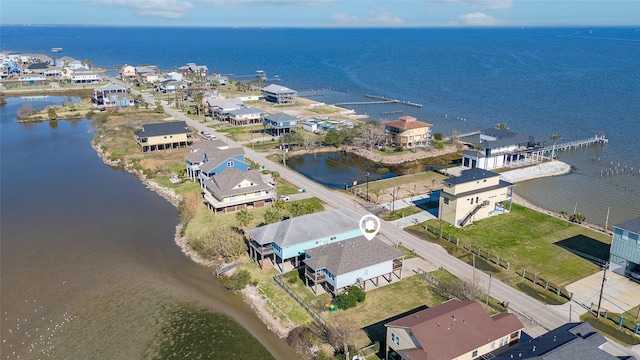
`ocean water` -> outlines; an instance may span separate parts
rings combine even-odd
[[[551,133],[561,134],[563,141],[582,139],[603,131],[610,140],[607,147],[586,149],[559,154],[559,158],[575,167],[575,172],[567,176],[526,182],[518,185],[515,191],[535,204],[552,210],[572,212],[575,206],[591,221],[604,225],[607,209],[611,207],[609,225],[640,215],[640,173],[601,179],[599,173],[611,169],[640,169],[640,30],[631,28],[405,29],[264,29],[164,28],[16,27],[1,27],[0,49],[88,59],[96,65],[112,70],[114,65],[156,64],[165,70],[191,62],[207,65],[210,71],[241,76],[240,80],[249,80],[256,70],[265,70],[268,77],[280,76],[282,85],[301,91],[322,88],[341,90],[314,92],[310,99],[327,103],[366,101],[365,94],[379,95],[424,104],[421,108],[397,104],[350,107],[376,120],[406,115],[434,124],[433,130],[447,134],[470,131],[505,123],[514,131],[532,135],[548,143]],[[50,53],[51,47],[64,47],[62,53]]]

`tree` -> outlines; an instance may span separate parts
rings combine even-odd
[[[561,135],[557,134],[552,134],[550,137],[551,140],[553,144],[552,148],[551,159],[554,159],[555,157],[555,147],[557,142],[561,139]]]
[[[363,302],[365,302],[364,301],[366,297],[366,293],[358,286],[352,285],[354,286],[349,287],[348,293],[353,295],[356,299],[358,303]]]
[[[344,140],[344,136],[341,132],[334,129],[329,129],[326,134],[324,140],[325,145],[329,145],[337,147],[342,144]]]
[[[442,141],[443,139],[444,138],[442,133],[438,132],[433,134],[433,140]]]
[[[200,110],[203,105],[202,103],[204,94],[200,92],[198,92],[193,94],[193,99],[196,106],[197,117],[198,116],[200,115]]]
[[[243,209],[236,213],[236,221],[238,221],[242,227],[246,234],[246,227],[252,222],[254,218],[254,214],[250,212],[246,209]]]
[[[267,224],[271,224],[279,221],[283,218],[279,209],[273,206],[272,207],[266,210],[263,216],[264,216],[264,222]]]
[[[374,188],[370,188],[370,192],[375,196],[375,203],[378,203],[379,195],[380,197],[381,189],[376,187]]]
[[[47,113],[49,120],[55,120],[57,119],[57,115],[56,111],[54,107],[50,107],[47,109]]]
[[[162,107],[160,99],[155,101],[156,108],[154,110],[155,113],[163,113],[164,111],[163,107]]]
[[[277,171],[273,171],[272,170],[271,175],[275,183],[277,184],[281,178],[279,172]]]
[[[228,225],[219,225],[209,231],[203,235],[197,238],[189,239],[189,243],[192,249],[205,258],[211,260],[224,263],[232,261],[246,252],[246,247],[244,239],[240,232]]]
[[[503,130],[507,130],[508,128],[507,124],[505,123],[497,123],[495,126],[496,129]]]
[[[570,221],[573,222],[580,224],[582,224],[585,220],[586,222],[586,216],[583,214],[579,212],[577,212],[571,216]]]
[[[316,135],[312,134],[300,134],[301,140],[301,145],[303,146],[306,151],[310,151],[314,149],[318,146],[319,142],[319,138]]]
[[[478,285],[468,281],[457,278],[452,280],[443,284],[443,285],[440,289],[442,295],[449,298],[449,297],[453,298],[454,297],[464,301],[468,301],[480,299],[484,292]]]
[[[280,211],[284,211],[286,207],[286,204],[284,200],[282,199],[277,199],[273,202],[272,207],[273,207]]]
[[[350,359],[349,348],[356,340],[358,329],[354,321],[350,321],[343,316],[337,316],[332,323],[328,324],[329,340],[331,345],[336,349],[341,347],[346,359]]]
[[[346,310],[350,308],[354,307],[357,305],[358,299],[356,295],[349,292],[340,294],[335,298],[334,303],[339,309]]]
[[[259,163],[255,162],[250,162],[249,170],[258,170],[262,167],[261,166]]]
[[[28,116],[32,114],[33,114],[34,110],[32,106],[29,104],[24,104],[18,109],[17,114],[19,118]]]
[[[225,283],[225,287],[230,290],[241,290],[245,288],[251,281],[251,277],[249,272],[245,269],[241,269],[236,271],[229,277]]]
[[[359,135],[362,140],[363,144],[371,151],[374,145],[380,142],[385,138],[386,134],[383,125],[373,121],[371,121],[366,123],[359,128]]]
[[[89,59],[87,58],[80,63],[83,65],[84,65],[90,69],[93,67],[93,62]]]

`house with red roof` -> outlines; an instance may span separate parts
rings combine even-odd
[[[392,142],[397,146],[401,146],[405,148],[425,147],[429,145],[429,141],[431,136],[430,129],[432,125],[426,122],[418,121],[415,117],[409,116],[403,116],[396,120],[384,122],[383,123],[386,132],[391,135]]]

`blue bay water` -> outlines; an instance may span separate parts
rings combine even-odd
[[[434,124],[434,131],[449,134],[455,131],[464,132],[505,123],[514,131],[530,134],[548,142],[552,132],[562,135],[562,141],[582,139],[602,130],[611,141],[606,147],[586,149],[559,154],[560,159],[575,167],[574,173],[561,177],[529,181],[518,185],[515,191],[535,204],[556,211],[572,212],[576,202],[589,221],[604,225],[607,208],[611,207],[610,224],[640,215],[640,173],[604,180],[599,177],[601,171],[616,166],[640,169],[639,142],[640,127],[640,30],[629,28],[423,29],[238,29],[192,28],[2,27],[0,49],[91,59],[95,65],[113,70],[113,65],[153,63],[167,70],[192,61],[224,74],[251,75],[257,70],[266,70],[269,77],[280,75],[282,85],[298,90],[331,87],[345,92],[332,91],[311,98],[316,101],[330,103],[366,100],[364,94],[380,95],[423,104],[422,108],[396,104],[379,106],[353,106],[354,110],[376,119],[408,114]],[[50,47],[64,47],[63,53],[51,54]],[[392,111],[403,111],[395,115],[381,115]]]

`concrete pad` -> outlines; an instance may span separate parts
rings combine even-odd
[[[601,309],[606,309],[613,312],[624,312],[640,304],[640,284],[630,280],[625,277],[607,270],[606,276],[607,280],[604,285]],[[599,272],[590,276],[573,283],[566,287],[568,291],[573,293],[573,299],[577,302],[584,304],[588,307],[592,303],[597,305],[599,300],[600,293],[600,289],[602,285],[603,272]]]

